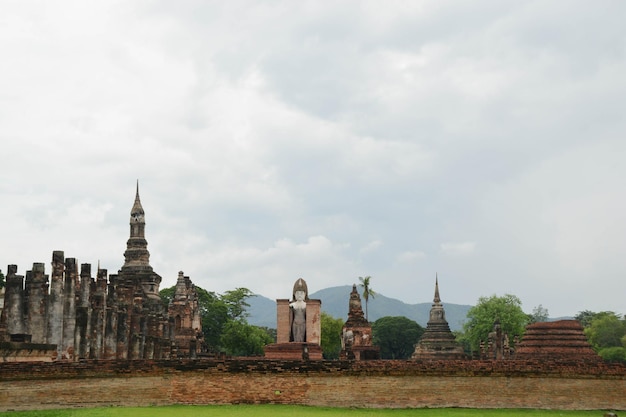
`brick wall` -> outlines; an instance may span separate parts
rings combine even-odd
[[[508,361],[442,361],[436,362],[381,361],[361,362],[321,361],[312,362],[247,360],[148,361],[112,361],[65,363],[0,363],[0,411],[12,410],[103,406],[139,406],[177,404],[268,403],[348,407],[432,407],[606,409],[626,410],[626,366],[601,363]]]

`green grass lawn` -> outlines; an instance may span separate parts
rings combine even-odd
[[[511,409],[490,410],[484,409],[352,409],[278,405],[225,405],[223,406],[174,406],[131,408],[104,408],[57,410],[0,412],[0,416],[25,417],[168,417],[199,417],[203,416],[218,417],[242,417],[246,416],[267,417],[297,416],[302,417],[314,416],[331,417],[362,417],[477,417],[481,416],[494,417],[551,417],[555,416],[574,417],[601,417],[604,411],[565,411],[543,410]]]

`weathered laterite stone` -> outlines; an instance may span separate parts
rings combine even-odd
[[[601,357],[593,350],[584,333],[582,325],[577,320],[561,320],[550,322],[542,322],[531,324],[526,327],[526,331],[516,350],[515,357],[519,359],[581,360],[595,362],[601,361]]]

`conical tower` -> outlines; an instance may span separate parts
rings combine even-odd
[[[113,286],[114,297],[117,301],[116,328],[116,334],[110,341],[110,352],[106,356],[108,360],[114,354],[116,359],[151,359],[155,357],[168,357],[171,343],[167,338],[169,319],[167,313],[167,307],[161,300],[159,294],[160,275],[155,273],[149,262],[149,254],[145,237],[145,213],[140,201],[138,183],[135,198],[130,215],[130,236],[127,242],[127,247],[124,253],[125,261],[117,275],[110,275],[110,281]]]
[[[342,349],[340,352],[340,359],[368,360],[380,358],[380,348],[372,345],[372,325],[366,320],[362,309],[361,298],[357,290],[356,284],[354,284],[349,299],[349,305],[348,318],[342,329]]]
[[[144,293],[148,298],[155,299],[159,299],[159,286],[162,278],[154,272],[149,262],[150,255],[147,246],[147,241],[145,238],[145,213],[140,200],[138,182],[137,183],[135,200],[130,213],[130,236],[127,242],[127,248],[124,254],[125,260],[124,264],[119,272],[120,279],[127,285],[133,285],[140,284]]]
[[[455,337],[450,330],[449,325],[445,317],[445,311],[440,299],[438,283],[438,278],[436,275],[435,292],[433,302],[427,327],[419,342],[417,343],[411,359],[425,359],[429,360],[436,359],[464,359],[465,355],[462,346],[456,342]]]

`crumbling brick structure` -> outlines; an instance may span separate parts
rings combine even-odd
[[[91,277],[91,264],[82,264],[79,272],[76,259],[64,257],[64,251],[53,251],[51,276],[45,275],[44,264],[36,262],[26,276],[17,275],[17,265],[8,265],[6,280],[5,304],[0,319],[1,361],[27,360],[25,356],[15,352],[34,350],[42,353],[37,356],[39,360],[48,356],[50,360],[104,359],[152,359],[169,358],[177,352],[176,341],[182,342],[188,333],[193,333],[194,339],[201,328],[195,291],[188,278],[184,283],[185,296],[179,295],[174,308],[175,316],[171,317],[159,294],[160,276],[154,272],[149,263],[149,254],[145,237],[145,214],[141,204],[137,187],[135,201],[131,210],[130,229],[124,264],[117,274],[107,277],[107,270],[98,267],[96,278]],[[192,355],[189,339],[180,350],[185,356]],[[177,330],[182,338],[176,339]]]
[[[266,345],[264,349],[265,358],[276,359],[293,359],[322,360],[321,339],[321,300],[308,298],[308,287],[305,280],[299,278],[294,285],[292,293],[292,300],[282,299],[276,300],[277,306],[277,343]],[[297,319],[298,309],[302,321],[299,325],[294,323]],[[296,327],[300,330],[295,331]]]
[[[601,361],[601,357],[593,350],[584,333],[582,325],[576,320],[558,320],[560,321],[534,323],[527,326],[525,333],[517,347],[515,354],[515,359],[547,359],[576,360],[593,362],[597,362]]]
[[[372,345],[372,325],[365,319],[362,308],[361,299],[355,284],[353,284],[353,288],[350,294],[348,318],[342,329],[342,348],[340,354],[341,359],[367,360],[380,359],[380,347]]]
[[[174,334],[177,351],[177,356],[184,357],[195,358],[197,354],[203,349],[204,340],[202,332],[200,312],[198,301],[198,296],[195,287],[189,278],[181,270],[179,273],[174,296],[169,306],[168,310],[169,316],[173,319],[174,327]]]

